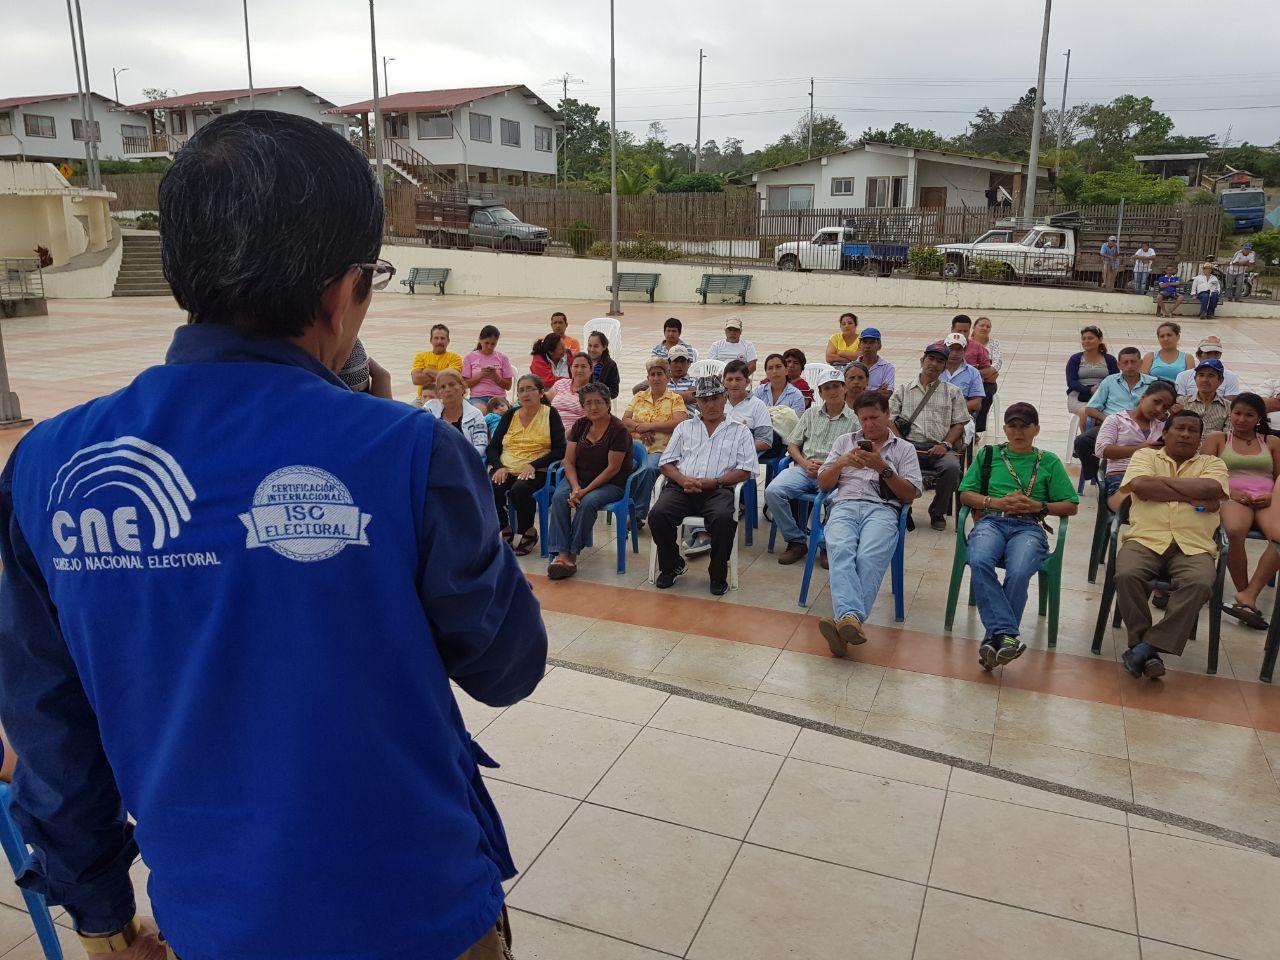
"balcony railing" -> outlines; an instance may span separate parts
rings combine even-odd
[[[42,275],[38,261],[33,258],[0,258],[0,300],[40,299],[45,296]]]
[[[175,153],[181,144],[173,136],[161,133],[140,137],[123,137],[123,147],[125,154],[158,153]]]

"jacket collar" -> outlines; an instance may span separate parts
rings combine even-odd
[[[166,364],[241,362],[273,363],[303,368],[345,391],[349,389],[337,375],[303,350],[284,340],[272,339],[255,340],[247,338],[231,327],[223,324],[186,324],[176,330],[165,359]]]

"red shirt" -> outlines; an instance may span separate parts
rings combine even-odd
[[[532,356],[530,364],[530,372],[538,376],[543,384],[544,390],[549,390],[558,380],[567,378],[554,373],[550,362],[543,354]]]
[[[967,363],[979,369],[986,367],[991,366],[991,361],[989,353],[986,347],[974,339],[970,338],[967,343],[965,351],[965,359]]]
[[[813,405],[814,395],[812,390],[803,378],[797,377],[789,382],[800,391],[804,398],[806,408]]]

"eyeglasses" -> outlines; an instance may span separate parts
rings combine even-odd
[[[364,263],[354,264],[347,269],[359,269],[370,272],[372,278],[370,287],[374,291],[381,291],[387,287],[396,272],[396,268],[389,261],[379,260],[373,263]]]

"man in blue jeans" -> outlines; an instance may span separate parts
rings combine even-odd
[[[1008,443],[983,447],[960,484],[961,502],[980,516],[968,538],[968,558],[973,586],[985,632],[979,653],[979,663],[988,671],[1020,657],[1027,647],[1018,639],[1030,581],[1037,574],[1048,552],[1046,516],[1066,517],[1077,514],[1079,501],[1073,483],[1055,454],[1035,448],[1034,441],[1039,432],[1038,411],[1030,403],[1014,403],[1004,413],[1004,429]],[[996,566],[1004,566],[1006,572],[1003,585],[997,577]]]
[[[866,642],[864,628],[897,542],[899,512],[919,496],[924,488],[915,446],[891,432],[888,401],[880,392],[866,392],[853,403],[862,430],[838,437],[818,474],[818,486],[830,493],[833,506],[824,528],[830,562],[830,583],[834,616],[821,619],[818,626],[834,657],[844,657],[847,646]]]

